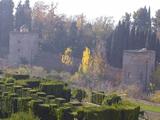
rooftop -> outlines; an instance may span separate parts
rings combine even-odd
[[[151,52],[155,52],[152,50],[148,50],[145,48],[141,48],[143,49],[130,50],[124,50],[125,53],[145,53],[148,52],[146,53]]]

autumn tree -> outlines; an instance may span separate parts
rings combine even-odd
[[[91,75],[92,74],[94,76],[101,77],[101,78],[105,76],[106,72],[107,67],[106,69],[107,65],[106,62],[102,55],[99,51],[97,51],[93,54],[92,61],[90,63],[89,70]]]
[[[38,33],[41,38],[43,37],[43,31],[46,18],[47,14],[47,13],[49,6],[47,5],[42,1],[38,1],[36,2],[35,3],[33,9],[33,14],[32,12],[33,18],[33,31],[39,32]]]
[[[72,49],[70,48],[66,48],[66,51],[65,49],[64,53],[61,58],[61,62],[66,65],[72,65],[73,64],[72,55]]]
[[[91,61],[91,55],[90,50],[87,46],[83,52],[82,60],[80,65],[79,70],[80,71],[83,73],[87,73],[89,69],[89,65]]]

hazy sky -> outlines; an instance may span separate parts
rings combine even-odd
[[[65,14],[69,16],[71,15],[75,15],[83,13],[83,14],[87,16],[88,19],[92,19],[101,16],[113,16],[115,20],[119,20],[125,13],[126,12],[131,12],[131,13],[141,7],[148,6],[146,7],[150,6],[152,11],[152,16],[154,16],[157,9],[160,9],[160,0],[53,0],[56,3],[58,3],[58,7],[57,12],[60,14]],[[39,0],[30,0],[30,1],[33,7],[34,2]],[[48,3],[50,3],[52,0],[40,0]],[[13,1],[17,2],[20,0],[15,0]]]

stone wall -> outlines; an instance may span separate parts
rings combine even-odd
[[[148,91],[146,90],[148,89],[152,74],[155,69],[155,51],[148,50],[144,49],[140,50],[128,50],[124,51],[123,62],[123,79],[126,84],[131,84],[129,85],[135,84],[140,85],[144,91]]]
[[[8,56],[10,64],[16,66],[14,65],[19,65],[19,64],[23,63],[27,62],[25,63],[31,64],[32,60],[33,60],[35,55],[37,54],[39,47],[39,39],[38,34],[34,33],[26,32],[12,32],[10,33],[9,50],[9,58]]]

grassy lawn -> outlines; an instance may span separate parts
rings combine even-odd
[[[159,112],[160,114],[160,106],[156,105],[158,106],[149,104],[148,103],[144,103],[140,101],[141,102],[132,100],[133,103],[140,106],[142,110],[146,111],[155,112]]]
[[[154,112],[159,112],[160,114],[160,106],[156,106],[144,104],[142,103],[138,103],[140,106],[142,110]]]

